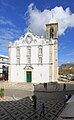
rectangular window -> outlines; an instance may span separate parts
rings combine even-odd
[[[31,58],[29,57],[27,57],[27,64],[31,64]]]
[[[31,55],[31,47],[29,45],[27,48],[27,55]]]
[[[38,63],[41,64],[42,64],[43,51],[43,47],[41,46],[39,46],[38,49]]]
[[[42,48],[39,48],[39,55],[42,55]]]
[[[17,58],[17,63],[19,66],[20,62],[20,58]]]
[[[43,51],[42,46],[39,46],[39,49],[38,54],[41,55],[42,55]]]
[[[42,57],[39,57],[39,64],[42,64]]]
[[[20,48],[18,46],[16,49],[16,64],[20,64]]]
[[[27,64],[31,64],[31,47],[29,45],[27,48]]]
[[[31,55],[31,49],[28,49],[27,52],[28,55]]]
[[[16,56],[19,57],[20,57],[20,48],[18,46],[16,49]]]

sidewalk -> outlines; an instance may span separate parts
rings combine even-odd
[[[47,83],[47,88],[44,89],[44,84],[40,83],[41,84],[26,83],[18,83],[14,82],[16,83],[12,82],[4,81],[0,81],[0,88],[3,87],[6,89],[17,89],[31,91],[62,91],[63,89],[63,87],[64,83],[66,84],[66,90],[74,90],[74,81],[69,82],[65,82],[52,83]]]

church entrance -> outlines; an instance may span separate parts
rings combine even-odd
[[[30,71],[26,71],[26,80],[27,82],[31,82],[32,80],[32,72]]]

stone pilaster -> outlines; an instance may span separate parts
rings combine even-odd
[[[49,51],[49,82],[54,82],[54,48],[53,44],[50,44],[49,47],[50,48]]]
[[[54,46],[54,80],[57,81],[58,75],[58,43],[57,39],[55,39]]]

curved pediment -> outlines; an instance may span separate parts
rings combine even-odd
[[[30,31],[26,33],[23,38],[22,42],[25,43],[30,44],[34,39],[34,34],[33,36],[32,31],[31,33]]]
[[[18,46],[31,45],[29,44],[34,45],[40,45],[47,44],[47,40],[42,36],[41,37],[33,34],[31,31],[26,32],[23,36],[22,36],[18,39],[20,40],[17,40],[13,43],[8,45],[11,46]]]
[[[28,70],[33,70],[33,67],[31,66],[26,66],[23,68],[27,71]]]

